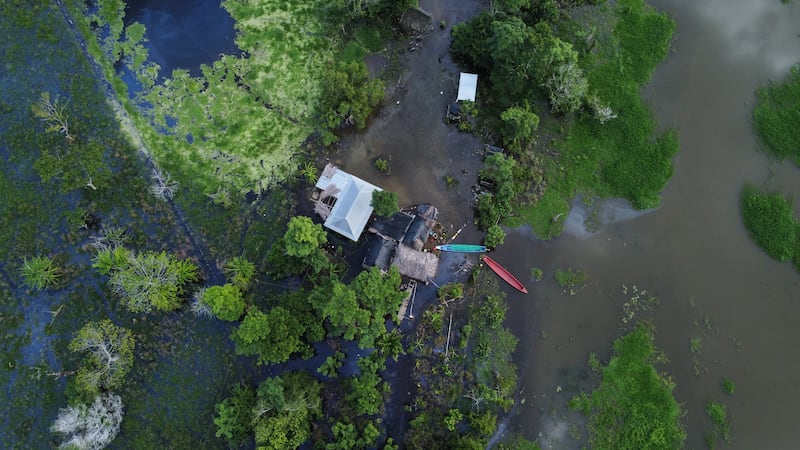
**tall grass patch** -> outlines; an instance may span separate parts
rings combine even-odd
[[[321,93],[320,82],[325,67],[339,42],[328,38],[337,34],[330,29],[333,20],[340,16],[331,2],[320,0],[305,1],[267,0],[256,3],[240,0],[225,0],[222,5],[236,21],[237,36],[236,41],[239,48],[248,53],[248,58],[242,61],[242,78],[254,95],[284,112],[288,116],[298,120],[309,120],[313,115]]]
[[[591,447],[601,449],[680,449],[687,435],[681,426],[682,411],[672,393],[675,386],[669,377],[660,373],[655,366],[659,359],[659,353],[655,347],[652,328],[639,324],[634,330],[614,342],[614,355],[606,366],[601,368],[601,379],[599,385],[590,394],[582,393],[570,401],[570,408],[580,410],[588,417],[589,441]]]
[[[654,137],[656,123],[651,111],[641,98],[639,89],[649,81],[655,67],[666,56],[675,23],[665,15],[655,12],[641,0],[626,0],[617,7],[617,23],[614,29],[614,36],[619,45],[613,52],[609,46],[600,46],[607,49],[586,59],[591,64],[587,72],[590,84],[602,101],[608,104],[618,117],[602,124],[586,116],[577,120],[566,143],[563,160],[567,173],[576,175],[575,188],[602,196],[619,196],[630,200],[636,208],[644,209],[659,206],[659,193],[671,176],[673,170],[671,161],[678,148],[677,136],[673,131]]]
[[[534,205],[517,209],[520,217],[532,226],[538,236],[549,238],[559,233],[571,199],[580,194],[601,198],[618,197],[628,199],[637,209],[650,209],[659,206],[661,192],[673,173],[672,159],[678,150],[678,136],[673,130],[656,134],[657,123],[652,111],[641,97],[640,90],[650,80],[655,67],[666,57],[675,26],[674,22],[664,14],[655,11],[641,0],[621,0],[614,8],[597,7],[592,15],[576,12],[581,28],[597,30],[597,43],[580,56],[580,64],[589,82],[591,96],[610,109],[616,117],[602,121],[592,115],[588,105],[570,122],[564,122],[566,130],[555,134],[565,133],[565,137],[554,142],[559,156],[546,165],[546,191]],[[579,38],[576,49],[586,45]]]
[[[757,99],[753,114],[754,125],[757,133],[767,150],[782,159],[791,159],[796,165],[800,165],[800,114],[800,66],[795,66],[790,71],[789,75],[782,82],[770,83],[757,89],[756,93]]]
[[[770,256],[780,261],[784,261],[791,258],[798,262],[799,257],[798,252],[798,223],[794,218],[791,202],[782,194],[775,192],[761,192],[749,184],[743,187],[741,194],[741,206],[744,223],[752,239]]]

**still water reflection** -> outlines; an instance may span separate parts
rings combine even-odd
[[[590,351],[607,361],[610,341],[620,334],[621,305],[630,297],[622,294],[623,285],[645,288],[661,300],[651,313],[657,328],[656,342],[672,360],[665,368],[677,384],[675,396],[687,408],[687,448],[704,448],[703,434],[711,429],[703,407],[709,399],[727,404],[733,439],[732,448],[797,448],[800,432],[795,423],[796,402],[800,397],[800,361],[794,357],[800,337],[800,277],[789,264],[773,261],[751,242],[741,222],[737,196],[743,183],[749,182],[800,198],[800,169],[774,161],[760,151],[749,121],[756,87],[784,75],[792,64],[800,62],[800,8],[773,0],[653,1],[678,22],[672,51],[645,92],[663,127],[675,127],[679,132],[681,148],[675,162],[675,173],[663,196],[663,204],[657,211],[623,222],[602,226],[596,234],[581,238],[567,234],[549,243],[540,243],[524,232],[512,234],[498,254],[522,267],[538,265],[551,275],[558,266],[586,270],[590,277],[586,287],[574,296],[566,295],[552,280],[537,284],[532,296],[524,298],[510,293],[512,324],[523,340],[517,355],[526,402],[512,427],[557,448],[580,447],[569,433],[578,418],[564,411],[563,404],[585,380],[585,360]],[[736,394],[728,396],[721,390],[721,378],[729,377],[736,383]],[[700,337],[703,348],[699,354],[690,351],[690,339]]]

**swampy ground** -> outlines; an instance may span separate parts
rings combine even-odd
[[[596,382],[585,363],[591,351],[607,362],[612,340],[627,330],[622,315],[630,313],[654,321],[657,344],[670,358],[662,368],[676,383],[675,396],[685,407],[686,448],[704,448],[703,436],[711,427],[704,408],[709,400],[724,402],[732,419],[730,448],[793,448],[800,437],[793,421],[800,363],[792,357],[799,331],[798,275],[790,265],[772,260],[751,241],[741,221],[738,198],[745,181],[792,195],[800,208],[800,174],[795,166],[775,161],[761,151],[750,121],[755,89],[770,80],[782,78],[800,54],[800,6],[771,0],[654,1],[650,3],[673,18],[677,26],[671,52],[643,93],[663,128],[675,128],[681,140],[674,173],[657,211],[635,211],[622,201],[585,199],[574,204],[562,236],[543,242],[525,228],[511,230],[494,257],[513,270],[531,290],[527,297],[505,288],[510,307],[506,321],[520,340],[515,358],[520,374],[521,403],[505,430],[538,439],[543,448],[580,448],[586,443],[582,417],[566,409],[567,400]],[[106,222],[127,225],[141,245],[188,250],[186,235],[167,232],[175,212],[146,200],[144,185],[136,187],[137,197],[109,194],[82,200],[36,183],[31,161],[10,139],[22,110],[7,105],[29,105],[49,83],[76,83],[61,75],[55,82],[44,73],[92,73],[85,67],[61,66],[64,54],[80,51],[66,40],[60,54],[39,54],[36,68],[4,70],[3,91],[11,94],[3,99],[2,143],[5,195],[4,225],[18,231],[7,236],[2,274],[4,345],[2,383],[13,404],[2,413],[2,440],[35,449],[51,439],[47,430],[64,398],[64,380],[46,376],[49,371],[70,368],[65,344],[52,349],[49,343],[68,338],[91,314],[117,315],[122,312],[109,301],[98,300],[94,309],[72,308],[70,301],[82,295],[101,300],[106,293],[98,276],[75,274],[58,294],[33,294],[23,287],[16,272],[20,257],[30,253],[48,253],[73,266],[88,262],[88,250],[74,245],[87,239],[89,230],[77,229],[69,212],[77,208],[103,216]],[[480,167],[481,140],[444,123],[445,106],[455,98],[459,70],[448,53],[451,25],[467,20],[486,6],[484,1],[420,0],[420,6],[447,25],[423,35],[420,48],[400,55],[397,81],[389,87],[386,105],[365,130],[347,135],[328,157],[346,170],[399,194],[401,206],[427,202],[439,207],[441,220],[455,229],[466,223],[460,242],[471,242],[482,237],[472,224],[473,185]],[[263,379],[269,371],[233,354],[227,324],[197,321],[185,313],[154,319],[131,320],[126,325],[142,333],[157,326],[165,330],[160,339],[137,351],[136,367],[122,432],[113,446],[121,448],[159,441],[150,431],[178,428],[188,443],[210,434],[214,406],[233,382]],[[169,22],[188,23],[143,1],[137,3],[142,20],[152,20],[152,29]],[[570,268],[586,273],[587,281],[569,290],[553,279],[557,270]],[[630,309],[631,298],[644,290],[659,300],[650,310]],[[137,178],[144,170],[129,159],[121,159],[115,169],[119,177]],[[153,48],[168,48],[175,29],[166,28],[150,37]],[[392,170],[389,177],[374,168],[377,157],[390,159]],[[150,423],[153,404],[163,405],[162,423]],[[736,393],[728,396],[721,387],[724,376],[736,382]],[[161,52],[165,67],[189,63],[169,60],[168,52]],[[542,281],[533,280],[532,268],[542,269]],[[372,59],[375,68],[396,62]],[[98,106],[107,121],[112,114]]]

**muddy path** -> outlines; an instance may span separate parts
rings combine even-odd
[[[398,192],[400,207],[429,202],[438,208],[440,222],[452,231],[464,228],[456,241],[464,243],[479,243],[483,236],[473,223],[474,194],[472,188],[477,181],[478,170],[483,166],[481,154],[483,142],[479,137],[458,131],[457,126],[444,123],[447,105],[456,99],[460,70],[453,61],[449,51],[452,25],[466,21],[487,7],[485,2],[476,0],[421,0],[420,7],[432,15],[431,29],[407,40],[409,45],[399,57],[403,72],[387,86],[386,104],[364,131],[346,136],[331,159],[343,169],[387,190]],[[388,361],[386,376],[392,387],[392,396],[386,407],[385,423],[389,435],[402,439],[409,418],[404,406],[411,393],[411,357],[403,354],[398,362]],[[412,336],[424,310],[436,296],[436,286],[458,279],[457,269],[464,261],[464,255],[444,254],[435,280],[429,285],[419,285],[413,308],[409,308],[409,318],[403,321],[401,328],[408,335]],[[377,158],[390,160],[391,174],[387,176],[376,169],[374,163]],[[457,181],[449,186],[444,177],[452,177]],[[444,29],[438,25],[444,20]],[[374,67],[375,59],[369,64]]]
[[[338,162],[344,169],[386,189],[398,192],[400,206],[429,203],[439,208],[441,222],[456,229],[465,223],[472,223],[473,194],[471,190],[482,162],[476,152],[482,149],[482,141],[473,135],[459,132],[455,126],[446,124],[444,120],[448,103],[453,102],[456,97],[460,69],[453,62],[449,52],[450,32],[453,25],[467,20],[485,8],[485,2],[473,0],[464,1],[422,0],[419,5],[433,16],[431,29],[422,35],[415,51],[407,49],[400,57],[404,72],[388,89],[386,105],[364,132],[349,136],[342,143]],[[392,175],[386,176],[374,167],[374,161],[380,157],[390,161]],[[477,238],[474,227],[469,225],[462,233],[461,242]],[[458,183],[448,188],[445,176],[453,177]],[[443,30],[438,25],[441,20],[446,24]]]

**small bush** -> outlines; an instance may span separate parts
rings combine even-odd
[[[399,209],[397,201],[398,197],[397,193],[383,190],[376,190],[372,192],[371,206],[372,206],[376,215],[384,217],[389,217],[399,211]]]
[[[390,172],[391,168],[388,160],[382,158],[378,158],[375,162],[374,164],[376,168],[377,169],[381,172],[388,175]]]
[[[733,381],[726,377],[724,379],[723,377],[722,385],[723,389],[727,394],[732,395],[735,391],[735,385]]]
[[[583,283],[587,280],[588,276],[585,272],[574,270],[570,268],[566,269],[560,269],[559,267],[556,271],[554,276],[559,285],[563,288],[571,288],[579,284]]]
[[[49,257],[45,256],[36,256],[36,257],[23,259],[23,264],[20,270],[25,285],[30,288],[37,291],[53,287],[57,284],[60,276],[60,271]]]
[[[232,284],[227,284],[220,286],[214,286],[208,287],[202,297],[202,301],[210,306],[211,310],[219,319],[229,321],[236,321],[242,316],[246,305],[239,287]]]
[[[487,247],[494,248],[498,246],[503,244],[506,234],[500,226],[496,225],[493,225],[488,228],[486,236],[484,242]]]
[[[727,416],[727,409],[725,404],[709,401],[706,406],[706,412],[712,422],[713,431],[714,435],[722,438],[725,443],[730,442],[730,422]]]

